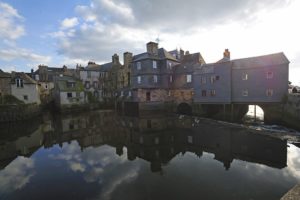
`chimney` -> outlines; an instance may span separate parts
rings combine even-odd
[[[157,55],[158,53],[158,43],[152,42],[148,42],[146,46],[147,46],[147,52],[150,54]]]
[[[123,55],[124,62],[124,66],[127,67],[128,67],[131,62],[132,62],[133,54],[130,52],[125,52]]]
[[[184,56],[184,50],[180,49],[180,57],[178,58],[182,59]]]
[[[119,56],[116,54],[115,53],[112,57],[112,63],[114,64],[118,64],[119,62]]]
[[[224,54],[223,52],[223,57],[229,59],[230,61],[230,53],[229,49],[225,49]]]

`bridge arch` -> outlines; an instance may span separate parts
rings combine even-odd
[[[177,113],[180,114],[188,114],[186,115],[192,114],[192,108],[190,104],[183,102],[181,104],[180,102],[177,106]]]

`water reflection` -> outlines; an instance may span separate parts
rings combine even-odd
[[[258,134],[253,130],[246,130],[240,127],[221,124],[214,121],[184,116],[178,116],[174,115],[170,116],[163,115],[149,116],[144,116],[139,118],[119,116],[113,112],[92,112],[84,114],[76,115],[56,116],[44,117],[43,123],[28,124],[13,126],[15,128],[0,128],[8,131],[1,133],[0,154],[0,168],[3,169],[18,156],[22,156],[29,157],[42,146],[47,149],[58,144],[61,148],[63,144],[76,140],[82,151],[90,147],[98,147],[107,144],[115,148],[116,154],[120,156],[126,153],[126,158],[131,161],[140,158],[149,162],[151,167],[151,172],[158,172],[162,170],[162,166],[168,164],[176,155],[191,152],[198,156],[200,160],[204,152],[210,153],[214,155],[214,159],[222,163],[226,170],[230,169],[231,164],[235,159],[250,162],[257,163],[280,169],[285,167],[287,162],[287,142],[278,138]],[[83,171],[84,167],[78,164],[72,163],[71,168],[75,170]]]

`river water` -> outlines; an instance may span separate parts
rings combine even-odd
[[[26,122],[15,124],[2,124],[0,128],[0,200],[19,199],[23,200],[46,199],[84,199],[88,200],[103,199],[163,199],[279,199],[296,184],[300,183],[300,153],[299,144],[285,140],[289,138],[298,138],[296,133],[290,137],[290,133],[271,131],[267,133],[261,130],[244,126],[219,122],[207,119],[175,115],[156,115],[136,117],[129,117],[119,116],[111,111],[96,111],[82,114],[54,116],[46,115],[41,118]]]

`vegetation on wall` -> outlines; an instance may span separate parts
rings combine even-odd
[[[24,102],[16,98],[15,96],[11,95],[3,95],[5,96],[1,96],[0,99],[0,105],[12,105],[16,104],[17,105],[24,104]]]

